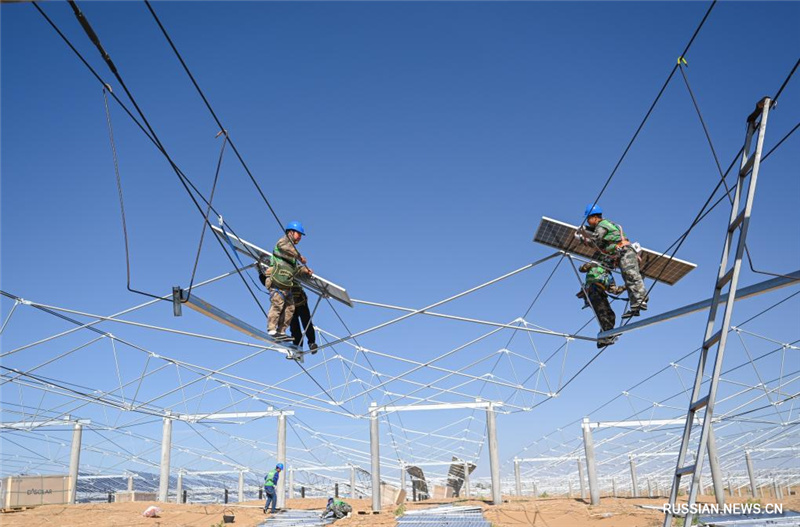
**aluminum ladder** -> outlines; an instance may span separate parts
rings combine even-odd
[[[671,527],[682,476],[692,475],[688,496],[688,509],[684,525],[692,525],[693,516],[692,511],[696,501],[705,452],[712,429],[713,411],[731,319],[756,187],[768,115],[772,101],[767,96],[759,101],[754,111],[747,117],[747,131],[727,229],[726,237],[698,364],[671,490],[668,509],[665,514],[664,527]],[[705,412],[699,423],[701,427],[694,465],[685,465],[693,428],[698,421],[697,413],[705,408]],[[713,368],[707,394],[701,397],[704,374],[712,348]],[[720,327],[715,331],[717,315],[721,298],[727,288],[728,297]],[[733,265],[729,267],[732,244],[738,233]],[[755,152],[751,152],[752,140],[757,133]],[[742,206],[743,193],[745,198]]]

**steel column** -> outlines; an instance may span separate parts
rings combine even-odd
[[[497,505],[502,504],[502,493],[500,475],[500,468],[498,447],[496,425],[496,415],[493,408],[490,405],[486,410],[487,429],[490,467],[492,491],[492,504]]]
[[[172,420],[170,417],[165,417],[163,420],[162,432],[161,455],[158,501],[163,502],[167,502],[169,487],[170,462],[171,448]]]
[[[600,501],[600,495],[597,474],[594,447],[592,435],[589,425],[589,418],[585,417],[582,424],[585,453],[590,496],[592,505],[599,505]]]
[[[238,502],[240,503],[244,502],[244,471],[239,471],[238,486]],[[180,490],[179,492],[179,497],[180,495]]]
[[[179,470],[177,478],[176,491],[176,503],[179,504],[183,502],[181,500],[183,492],[183,470]]]
[[[128,486],[127,490],[130,492],[133,492],[134,488],[134,477],[133,475],[129,475],[128,478]]]
[[[745,454],[746,465],[749,477],[752,496],[756,499],[758,496],[758,489],[756,484],[756,480],[754,472],[752,460],[749,451],[746,451]]]
[[[288,499],[294,499],[294,481],[295,469],[291,468],[287,470],[288,474]]]
[[[637,478],[635,461],[632,455],[629,459],[630,465],[630,473],[631,477],[632,491],[631,496],[637,498],[639,497],[638,486],[638,482]]]
[[[586,499],[585,478],[583,465],[580,459],[577,460],[580,488],[580,493],[581,499]]]
[[[277,462],[283,464],[285,470],[287,469],[286,450],[286,415],[282,413],[277,416]],[[285,507],[285,503],[286,481],[284,477],[279,477],[277,484],[277,508],[282,509]]]
[[[723,480],[719,464],[719,458],[717,452],[713,423],[709,425],[709,431],[707,451],[713,486],[715,498],[718,505],[722,506],[725,502],[725,496]]]
[[[373,511],[381,511],[380,470],[379,433],[378,411],[376,403],[371,403],[370,408],[370,442],[371,464],[372,498],[372,507]]]
[[[464,477],[464,481],[465,497],[469,498],[470,496],[470,476],[469,463],[465,463],[464,466],[465,475]]]
[[[351,499],[357,499],[356,490],[356,471],[355,466],[350,466],[350,483],[351,491],[350,495]],[[405,489],[405,478],[403,478],[403,489]]]
[[[520,464],[518,459],[514,459],[514,467],[516,491],[516,496],[522,496],[521,480],[520,473]]]
[[[70,491],[68,498],[68,503],[73,504],[76,502],[77,488],[79,468],[82,434],[82,424],[76,422],[73,429],[73,434],[71,447],[69,471]]]

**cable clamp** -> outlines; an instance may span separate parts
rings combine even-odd
[[[679,66],[687,66],[688,68],[688,63],[685,58],[686,57],[680,56],[679,56],[677,60],[678,67]]]
[[[222,215],[218,215],[218,223],[221,229],[222,228],[224,227],[224,221]]]

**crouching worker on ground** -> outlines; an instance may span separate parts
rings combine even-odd
[[[583,264],[579,269],[582,273],[586,273],[584,288],[576,296],[583,299],[585,303],[584,307],[592,307],[603,331],[615,328],[616,316],[608,299],[608,294],[619,294],[626,289],[616,285],[612,273],[600,263],[592,261]],[[596,341],[598,348],[613,344],[615,340],[613,336]]]
[[[296,221],[291,221],[286,227],[284,236],[278,240],[273,251],[268,276],[271,305],[268,314],[268,334],[278,342],[287,342],[293,339],[285,333],[294,316],[295,306],[292,291],[296,278],[301,275],[312,276],[312,270],[305,266],[307,259],[298,253],[296,246],[305,234],[302,224]]]
[[[331,516],[337,520],[346,517],[348,513],[352,512],[352,507],[345,502],[337,498],[330,497],[328,500],[327,506],[324,512],[322,513],[321,518],[325,518]]]

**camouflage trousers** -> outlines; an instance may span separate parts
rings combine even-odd
[[[333,515],[336,519],[341,519],[345,517],[348,513],[352,511],[352,507],[348,504],[343,504],[340,506],[333,506],[331,510]]]
[[[588,298],[600,324],[602,331],[613,329],[615,327],[616,319],[615,313],[611,307],[606,292],[596,285],[591,285],[587,287]]]
[[[285,333],[293,318],[295,309],[294,300],[293,296],[290,291],[274,288],[270,288],[270,295],[271,303],[268,315],[268,331],[276,330],[280,334]]]
[[[639,267],[638,257],[635,251],[629,246],[622,249],[620,255],[619,264],[618,264],[628,292],[630,305],[631,309],[647,309],[647,293]]]

